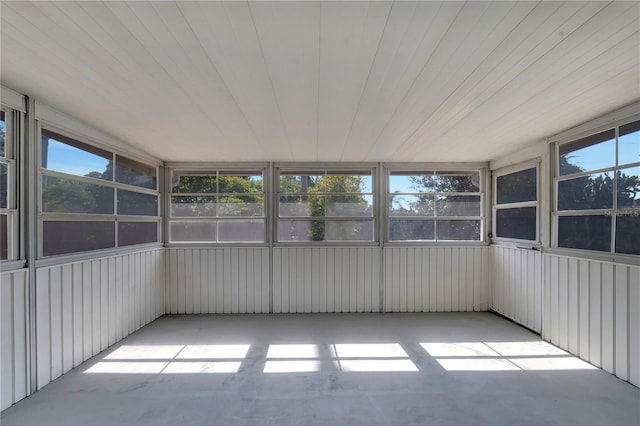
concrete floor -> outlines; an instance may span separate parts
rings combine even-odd
[[[640,425],[640,390],[540,340],[538,336],[492,313],[444,313],[440,314],[363,314],[168,316],[160,318],[1,414],[1,425],[403,425],[416,424],[441,425]]]

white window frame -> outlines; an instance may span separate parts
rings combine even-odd
[[[0,261],[4,263],[19,260],[20,255],[19,250],[19,242],[20,238],[19,229],[19,221],[18,196],[19,186],[17,170],[17,159],[16,154],[18,150],[17,143],[21,136],[16,125],[16,120],[17,116],[20,112],[2,104],[1,110],[5,115],[5,150],[4,157],[0,157],[0,163],[7,165],[7,208],[0,208],[0,213],[7,216],[7,258]]]
[[[411,163],[405,164],[385,163],[384,187],[381,192],[384,197],[384,244],[401,246],[412,245],[431,245],[435,246],[450,245],[485,245],[487,241],[487,185],[486,181],[487,165],[475,163]],[[391,195],[389,184],[392,173],[420,174],[437,172],[441,171],[455,172],[477,172],[479,176],[479,191],[475,193],[468,192],[460,193],[456,192],[446,193],[431,193],[436,195],[454,196],[458,195],[469,196],[480,196],[480,216],[429,216],[409,216],[405,217],[391,216],[390,208],[388,200]],[[434,229],[434,240],[390,240],[390,225],[392,218],[406,220],[433,220],[437,221],[456,220],[480,220],[480,240],[439,240],[437,234],[437,229]]]
[[[549,139],[551,146],[551,164],[553,172],[552,179],[551,204],[552,227],[551,244],[552,249],[561,253],[577,253],[583,256],[612,261],[638,263],[639,255],[620,253],[615,252],[616,246],[616,217],[619,211],[617,207],[617,172],[623,169],[635,167],[640,167],[640,162],[630,163],[620,166],[618,155],[619,128],[623,126],[640,120],[640,114],[629,115],[623,118],[615,118],[615,112],[613,118],[606,120],[600,117],[597,122],[604,120],[604,124],[591,126],[587,123],[574,130],[569,130],[560,136]],[[612,129],[614,130],[616,145],[615,166],[591,170],[559,176],[560,147],[577,141]],[[608,209],[568,210],[558,211],[558,182],[569,180],[579,177],[611,171],[613,179],[613,207]],[[588,216],[586,215],[611,216],[611,246],[609,251],[590,250],[577,248],[559,247],[558,242],[558,227],[559,217],[566,216]],[[624,108],[620,111],[624,112],[629,108]]]
[[[537,248],[541,247],[540,212],[541,188],[541,178],[540,174],[541,168],[541,159],[537,159],[528,161],[505,167],[492,171],[492,231],[491,243],[512,243],[518,245],[525,245]],[[536,207],[536,222],[535,239],[531,240],[502,237],[496,236],[497,222],[497,210],[508,209],[522,208],[525,207]],[[498,204],[497,201],[497,178],[530,169],[536,168],[536,200],[523,202]]]
[[[306,245],[319,246],[367,246],[378,245],[379,233],[378,196],[379,192],[378,181],[378,169],[377,164],[367,163],[282,163],[274,165],[273,182],[273,240],[274,246],[302,246]],[[356,176],[361,176],[358,172],[367,171],[371,177],[371,192],[361,192],[353,194],[372,196],[372,216],[341,216],[297,217],[280,216],[280,177],[282,173],[295,172],[303,172],[309,175],[325,175],[335,173]],[[347,221],[352,220],[371,221],[373,229],[372,234],[372,240],[340,240],[318,241],[278,241],[280,220],[298,220],[303,221],[315,219],[322,220]]]
[[[263,163],[237,163],[233,164],[215,163],[167,163],[166,174],[165,208],[166,214],[166,246],[225,246],[264,246],[268,244],[269,226],[269,192],[268,165]],[[171,212],[171,204],[172,196],[191,196],[195,195],[215,197],[223,196],[226,194],[212,193],[173,193],[171,181],[174,172],[195,172],[203,176],[220,176],[221,173],[231,175],[235,173],[240,175],[244,172],[254,172],[262,175],[263,215],[259,216],[189,217],[174,217]],[[264,224],[263,241],[219,241],[219,224],[220,218],[224,221],[245,220],[262,220]],[[171,233],[171,222],[209,222],[216,221],[216,241],[173,241]],[[258,193],[237,194],[233,195],[255,195]]]
[[[92,139],[46,123],[38,123],[37,143],[38,163],[37,186],[38,238],[38,260],[68,257],[75,257],[90,254],[101,254],[116,250],[136,248],[161,244],[162,240],[162,225],[161,178],[159,166],[129,153],[122,152]],[[114,167],[111,181],[77,175],[51,170],[42,167],[41,161],[42,155],[42,134],[43,130],[49,131],[85,144],[110,152]],[[114,214],[65,213],[43,212],[43,195],[42,176],[49,176],[94,184],[114,189]],[[44,235],[43,226],[45,221],[98,222],[109,222],[114,223],[114,243],[112,247],[87,251],[72,252],[45,256],[43,252],[43,245]],[[137,161],[154,168],[156,173],[156,189],[152,189],[116,182],[116,156],[120,156]],[[156,196],[158,201],[157,206],[157,215],[153,216],[141,215],[123,215],[117,213],[117,189]],[[118,222],[144,222],[156,224],[156,241],[142,244],[118,246]]]

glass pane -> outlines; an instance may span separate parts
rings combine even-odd
[[[526,208],[502,209],[496,210],[496,237],[500,237],[536,241],[536,207],[524,207]]]
[[[417,174],[412,174],[410,175],[391,172],[389,180],[389,193],[404,193],[427,192],[434,192],[434,178],[433,173]]]
[[[0,111],[0,157],[5,157],[6,153],[5,154],[6,138],[6,130],[5,113],[4,111]]]
[[[616,152],[615,131],[613,129],[594,135],[563,145],[559,146],[559,174],[562,175],[611,167],[615,166],[616,158],[615,159]]]
[[[433,216],[435,211],[434,208],[434,196],[430,194],[428,195],[389,195],[390,211],[390,216]]]
[[[46,130],[42,130],[42,137],[41,166],[46,169],[80,176],[84,176],[111,181],[113,174],[112,154],[108,151],[85,144],[72,139]]]
[[[0,162],[0,208],[7,208],[8,204],[8,164]]]
[[[218,214],[220,216],[264,216],[264,200],[262,196],[230,196],[228,197],[220,197],[219,203]]]
[[[564,216],[558,217],[558,247],[603,251],[609,252],[611,248],[611,216],[599,215],[586,215],[584,216]]]
[[[640,162],[640,120],[623,126],[619,128],[618,165]]]
[[[481,224],[480,220],[444,220],[436,222],[436,231],[438,240],[463,240],[480,241],[480,232]]]
[[[45,221],[43,224],[43,255],[47,256],[88,251],[115,247],[115,222],[83,222],[61,221]]]
[[[217,237],[216,227],[216,223],[215,219],[210,221],[174,221],[170,222],[170,240],[174,242],[188,241],[191,242],[211,242],[216,241]]]
[[[618,171],[617,180],[617,203],[618,209],[626,209],[631,208],[636,209],[640,209],[640,167],[634,167],[620,170]]]
[[[326,197],[326,215],[330,217],[342,217],[365,216],[373,216],[373,195],[354,195],[331,195]]]
[[[224,242],[264,242],[265,238],[265,229],[264,220],[233,220],[221,221],[219,223],[219,241]]]
[[[524,170],[506,175],[497,177],[496,182],[496,193],[497,204],[503,204],[520,202],[533,201],[537,201],[537,176],[536,167]]]
[[[640,255],[640,214],[638,215],[618,215],[616,219],[616,252],[619,253]]]
[[[369,220],[346,220],[342,221],[322,220],[302,220],[298,221],[288,220],[280,220],[278,226],[278,241],[282,242],[295,241],[373,241],[373,221]]]
[[[348,220],[338,221],[328,220],[325,221],[324,234],[324,241],[373,241],[373,228],[374,222],[370,220]]]
[[[391,220],[389,223],[389,240],[394,241],[429,240],[435,240],[435,221],[431,220]]]
[[[152,189],[157,189],[157,171],[156,167],[152,166],[124,157],[117,155],[116,158],[116,182]]]
[[[77,181],[73,179],[66,179],[49,176],[42,176],[42,212],[71,213],[108,214],[114,214],[114,189],[106,186]]]
[[[307,193],[319,183],[323,177],[319,175],[312,175],[283,173],[280,177],[279,184],[279,192],[284,193]],[[315,192],[319,192],[317,189]]]
[[[320,221],[302,220],[279,220],[278,225],[278,242],[299,241],[321,241],[321,239],[314,239],[313,236],[312,229],[315,225],[316,229],[321,226]]]
[[[158,216],[158,197],[155,195],[145,194],[119,189],[117,191],[118,202],[117,207],[117,214],[122,215],[133,215]]]
[[[216,196],[171,196],[171,217],[216,217]]]
[[[8,221],[8,215],[4,214],[0,214],[0,260],[4,260],[8,259],[8,232],[9,228]]]
[[[259,194],[263,193],[263,179],[261,174],[248,174],[246,175],[221,172],[218,181],[219,184],[218,193],[246,193]]]
[[[613,184],[612,173],[601,173],[580,177],[558,182],[558,210],[612,209],[613,205]]]
[[[126,246],[139,244],[158,242],[157,223],[153,222],[118,222],[118,246]]]
[[[324,208],[325,196],[306,196],[280,196],[279,215],[282,217],[320,217],[324,216]]]
[[[352,174],[328,173],[320,183],[321,190],[325,192],[350,193],[372,193],[372,179],[370,175],[358,174]]]
[[[172,174],[172,187],[171,189],[173,193],[191,193],[195,194],[204,193],[217,193],[217,179],[215,175],[203,175],[198,172],[174,172]]]
[[[480,216],[480,196],[438,196],[436,202],[436,216]]]
[[[436,192],[480,192],[480,181],[479,172],[457,172],[437,171],[435,178],[435,188]]]

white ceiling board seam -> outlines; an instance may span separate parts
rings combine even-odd
[[[236,97],[220,71],[214,60],[211,56],[202,39],[195,30],[178,2],[177,7],[185,20],[189,25],[203,52],[206,56],[208,61],[218,75],[221,82],[222,83],[243,119],[251,133],[255,141],[260,147],[263,152],[267,152],[266,148],[257,134],[256,130],[249,120]],[[222,132],[223,136],[224,132]]]
[[[286,137],[289,150],[290,158],[294,158],[294,152],[291,139],[284,121],[281,107],[278,101],[278,97],[275,90],[272,77],[269,72],[269,71],[265,57],[264,50],[258,30],[256,26],[250,2],[247,2],[247,5],[252,25],[256,35],[258,45],[260,50],[262,62],[263,62],[270,86],[270,89],[273,95],[276,105],[278,112],[278,116],[281,122],[282,126],[284,132]]]
[[[549,56],[557,56],[554,65],[561,61],[566,61],[567,55],[561,55],[557,49],[559,44],[563,43],[568,44],[574,41],[576,32],[582,28],[603,10],[601,9],[585,21],[553,47],[553,48],[538,58],[526,68],[495,92],[489,97],[483,101],[482,105],[486,105],[492,103],[496,103],[499,96],[504,96],[508,88],[515,85],[521,90],[523,86],[517,83],[519,78],[521,80],[528,74],[532,74],[535,67],[541,67],[541,61],[549,59]],[[453,126],[458,128],[461,123],[479,109],[478,106],[467,114]],[[451,128],[441,131],[438,135],[433,135],[435,140],[451,132]],[[493,119],[494,123],[521,105],[526,102],[520,102],[519,105],[502,114],[499,119]],[[559,76],[555,72],[551,77],[555,79]],[[564,67],[561,71],[566,73],[568,68]],[[411,151],[411,147],[404,147],[407,151]],[[570,54],[575,54],[575,46]],[[549,69],[548,64],[544,69]],[[606,23],[601,26],[607,27]],[[583,44],[581,39],[579,45]],[[525,81],[530,81],[526,77]]]
[[[385,20],[384,26],[377,44],[376,51],[371,62],[366,78],[359,97],[355,112],[351,120],[351,123],[345,139],[340,150],[339,158],[342,162],[344,158],[344,151],[346,146],[349,142],[357,115],[361,107],[364,94],[367,90],[373,68],[376,63],[376,59],[378,56],[380,49],[381,43],[385,35],[391,14],[395,3],[392,3],[391,7],[390,7]]]
[[[440,103],[437,108],[433,109],[430,114],[427,115],[420,125],[416,126],[415,128],[396,149],[392,154],[393,155],[397,152],[402,150],[407,143],[426,125],[437,112],[441,110],[447,102],[463,85],[473,77],[476,72],[477,72],[493,53],[497,51],[502,44],[534,10],[533,7],[516,25],[512,27],[501,43],[497,44],[485,57],[485,58],[478,63],[457,85]],[[502,17],[501,22],[507,18],[508,14]],[[499,24],[495,26],[498,27]]]
[[[461,7],[456,14],[456,15],[450,22],[446,31],[443,33],[435,47],[431,52],[421,68],[420,72],[418,72],[409,87],[405,92],[401,99],[397,104],[393,112],[381,130],[379,134],[370,146],[370,147],[366,154],[366,158],[370,158],[373,150],[379,144],[381,136],[397,114],[398,110],[405,100],[408,95],[414,91],[412,90],[430,61],[433,55],[438,49],[440,45],[447,35],[462,12],[464,7]]]
[[[496,122],[504,121],[506,117],[510,115],[514,116],[516,111],[523,108],[527,104],[537,97],[543,97],[548,98],[547,94],[556,85],[562,85],[568,80],[570,84],[575,78],[575,74],[568,74],[560,79],[551,83],[537,94],[530,97],[512,109],[495,118],[490,122],[484,123],[484,127],[476,130],[481,133],[484,130],[494,128]],[[576,71],[578,71],[584,68],[590,68],[596,61],[600,60],[606,65],[617,67],[618,64],[611,61],[608,56],[618,57],[617,52],[611,49],[607,49],[588,62],[580,66]],[[629,41],[629,45],[634,40],[638,33],[634,33],[626,38],[624,41]],[[589,70],[586,75],[593,73],[593,70]],[[629,49],[630,50],[634,49],[631,45]],[[522,129],[522,124],[519,128]],[[419,151],[418,156],[421,151]]]
[[[151,58],[152,57],[167,76],[174,84],[174,86],[178,88],[179,92],[183,94],[186,99],[192,100],[192,97],[186,90],[175,78],[163,65],[149,49],[145,47],[145,49]],[[125,3],[125,4],[131,11],[132,15],[138,22],[140,27],[144,28],[145,32],[155,39],[152,32],[134,10],[130,9],[129,5]],[[204,112],[195,104],[196,103],[191,102],[192,105],[196,105],[198,112],[205,116]]]
[[[475,108],[473,109],[469,109],[465,114],[465,109],[461,110],[463,115],[453,115],[447,122],[442,123],[444,128],[450,128],[449,123],[454,123],[454,125],[463,121],[477,108],[490,100],[506,86],[519,77],[523,73],[527,71],[534,64],[555,48],[555,47],[564,40],[560,40],[559,42],[545,49],[544,53],[539,54],[537,58],[525,67],[518,71],[505,82],[501,83],[500,88],[496,87],[491,94],[491,87],[498,83],[494,79],[493,83],[477,96],[473,98],[477,102],[474,102]],[[529,54],[548,39],[552,36],[549,35],[540,43],[529,51],[527,55],[522,56],[519,61],[504,72],[503,75],[508,73],[526,59],[530,57]],[[568,22],[579,12],[586,6],[584,6],[567,18],[561,25],[562,26]],[[437,139],[447,132],[444,131],[439,134],[432,136]],[[564,37],[566,38],[580,26],[578,26],[569,34]],[[479,103],[477,100],[478,98],[482,100]]]

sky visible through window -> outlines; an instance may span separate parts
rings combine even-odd
[[[49,139],[48,148],[48,159],[47,163],[44,167],[51,170],[61,171],[67,173],[81,176],[85,176],[92,172],[104,172],[109,161],[104,158],[60,142],[53,139]]]

